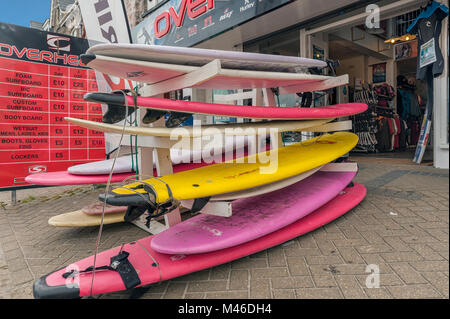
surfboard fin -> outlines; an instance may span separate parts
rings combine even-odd
[[[132,107],[128,107],[128,114],[125,108],[123,106],[108,104],[107,107],[108,107],[107,112],[103,115],[102,122],[108,124],[114,124],[124,120],[127,115],[131,115],[136,110]]]
[[[147,207],[129,206],[127,209],[124,219],[126,222],[130,222],[135,220],[138,218],[147,211]]]
[[[189,119],[192,115],[191,113],[185,113],[175,112],[171,112],[169,117],[166,121],[166,124],[165,124],[167,128],[174,128],[178,127],[184,122]]]
[[[147,109],[144,117],[141,121],[145,124],[150,124],[155,122],[163,117],[167,112],[150,109]]]

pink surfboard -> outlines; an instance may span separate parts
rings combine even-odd
[[[25,179],[29,184],[42,185],[50,185],[54,186],[65,185],[77,185],[100,184],[106,184],[108,180],[109,175],[79,175],[71,174],[66,171],[60,171],[54,172],[33,174],[26,177]],[[197,168],[207,165],[208,164],[201,162],[203,163],[192,163],[173,165],[174,173]],[[111,181],[113,183],[119,183],[130,177],[130,178],[135,175],[132,173],[122,173],[118,174],[113,174]],[[156,177],[156,168],[153,173]]]
[[[234,201],[232,205],[234,215],[228,218],[206,215],[199,215],[189,219],[156,235],[151,244],[151,248],[161,253],[168,254],[200,254],[232,247],[258,238],[273,232],[290,224],[314,211],[338,195],[355,177],[356,172],[317,172],[303,181],[274,192],[246,199]],[[274,201],[274,198],[284,199]]]
[[[366,189],[363,185],[355,183],[353,187],[348,187],[336,197],[326,204],[307,216],[277,231],[249,242],[229,248],[204,254],[186,255],[171,255],[158,253],[150,247],[154,236],[150,236],[134,242],[105,251],[97,255],[96,267],[110,265],[110,259],[118,254],[121,250],[129,253],[128,259],[138,274],[140,282],[137,287],[167,280],[226,263],[253,254],[280,244],[312,231],[324,225],[333,221],[358,205],[366,195]],[[84,270],[93,265],[94,255],[62,269],[49,274],[35,281],[33,291],[35,298],[77,298],[91,295],[92,273],[88,272],[80,275],[76,274],[72,277],[62,276],[74,269]],[[104,270],[96,271],[92,291],[92,295],[108,293],[125,290],[125,285],[117,271]],[[284,198],[279,198],[281,205]]]
[[[108,174],[100,175],[81,175],[71,174],[67,171],[59,171],[57,172],[53,172],[33,174],[26,177],[25,180],[28,184],[57,186],[64,185],[77,185],[100,184],[106,184],[109,176]],[[219,156],[216,161],[216,157],[213,163],[199,162],[201,163],[184,163],[173,165],[173,169],[174,173],[190,170],[213,164],[221,161]],[[112,175],[111,183],[119,183],[130,177],[135,176],[133,173],[118,173]],[[233,152],[233,159],[243,156],[244,157],[248,155],[248,149],[246,148],[241,152]],[[222,161],[226,161],[227,159],[225,154],[222,154]],[[153,176],[157,176],[156,167],[153,172]],[[267,144],[265,149],[270,150],[270,144]]]
[[[107,183],[109,175],[87,175],[83,176],[79,175],[73,175],[65,171],[56,171],[58,172],[53,172],[33,174],[26,177],[25,181],[30,184],[41,185],[50,185],[54,186],[65,185],[76,185],[99,184],[103,184]],[[123,181],[127,178],[134,175],[131,173],[122,173],[120,174],[113,174],[111,180],[112,183],[119,183]]]
[[[93,204],[83,207],[82,210],[83,213],[89,215],[99,215],[103,214],[103,211],[104,203],[99,201]],[[126,211],[128,207],[124,206],[114,206],[106,204],[104,211],[105,214],[111,214],[122,213]]]
[[[296,120],[309,119],[322,119],[335,118],[349,116],[361,113],[367,110],[367,104],[357,103],[352,103],[313,108],[282,107],[244,106],[238,106],[223,104],[214,104],[198,102],[165,99],[149,97],[137,97],[137,105],[139,106],[166,111],[223,116],[260,119]],[[87,93],[84,97],[85,100],[101,103],[121,105],[125,105],[125,96],[117,94],[107,93]],[[134,101],[132,96],[128,96],[127,101],[128,105],[134,105]]]

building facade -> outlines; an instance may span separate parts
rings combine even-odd
[[[265,1],[249,0],[228,1],[150,0],[145,1],[124,0],[131,28],[134,43],[180,46],[298,56],[321,59],[340,60],[340,66],[336,68],[337,75],[350,74],[349,86],[337,90],[330,96],[324,97],[317,93],[313,107],[333,103],[364,101],[360,97],[375,90],[391,90],[392,94],[388,98],[378,91],[378,102],[371,106],[382,116],[392,119],[400,118],[402,124],[393,130],[399,135],[400,126],[409,133],[406,150],[392,144],[382,151],[401,157],[414,151],[420,129],[428,88],[423,82],[415,79],[418,61],[417,43],[414,34],[408,34],[407,28],[430,1],[414,0],[375,0],[367,1],[345,0],[334,1],[324,0],[269,0]],[[438,168],[449,168],[448,27],[448,17],[442,21],[442,33],[439,39],[445,62],[444,74],[434,79],[434,103],[433,124],[427,156]],[[52,31],[83,36],[82,20],[75,1],[65,0],[53,0],[49,24]],[[283,106],[294,106],[299,103],[299,97],[293,95],[280,98]],[[360,151],[369,153],[379,147],[379,143],[366,148],[362,147]],[[438,0],[443,4],[448,6],[448,0]]]

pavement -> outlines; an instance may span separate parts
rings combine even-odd
[[[405,165],[401,163],[365,160],[360,162],[360,172],[355,180],[368,188],[368,195],[360,205],[339,219],[313,232],[281,245],[230,263],[150,286],[149,290],[140,298],[201,299],[251,299],[256,298],[297,299],[342,299],[372,298],[376,299],[449,298],[449,170],[440,170],[425,166]],[[103,190],[89,186],[47,188],[17,191],[18,204],[14,206],[9,203],[10,192],[0,193],[0,298],[32,298],[32,287],[34,280],[50,272],[93,254],[97,236],[98,228],[55,228],[48,225],[47,220],[53,216],[78,209],[94,202]],[[149,235],[145,232],[130,224],[121,224],[104,226],[100,248],[102,251]],[[102,298],[130,298],[130,292],[118,292],[100,296]],[[378,282],[370,270],[379,270],[379,287],[371,288],[369,284]]]

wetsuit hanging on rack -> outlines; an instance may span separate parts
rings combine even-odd
[[[443,73],[444,67],[444,58],[439,43],[439,39],[442,27],[442,21],[448,16],[449,12],[448,7],[435,1],[429,1],[427,5],[413,23],[408,27],[407,32],[412,32],[417,33],[419,39],[418,43],[420,51],[418,67],[417,68],[417,79],[424,80],[426,75],[427,67],[432,65],[432,72],[434,77],[438,77]]]
[[[440,76],[443,72],[445,63],[439,42],[442,26],[442,21],[448,16],[449,12],[448,7],[435,1],[429,1],[427,5],[412,24],[408,27],[407,32],[413,32],[418,34],[419,58],[417,69],[417,79],[422,80],[426,80],[428,88],[428,101],[426,111],[429,117],[431,117],[433,104],[433,78]]]
[[[427,5],[414,22],[409,27],[407,32],[413,32],[418,34],[418,46],[419,46],[417,79],[421,80],[425,79],[427,84],[427,103],[422,126],[421,133],[414,158],[414,162],[420,164],[423,158],[427,145],[429,141],[428,137],[431,129],[431,120],[433,115],[434,95],[434,78],[439,76],[443,73],[445,62],[440,47],[439,42],[442,26],[442,22],[448,15],[449,11],[447,6],[430,0]]]

